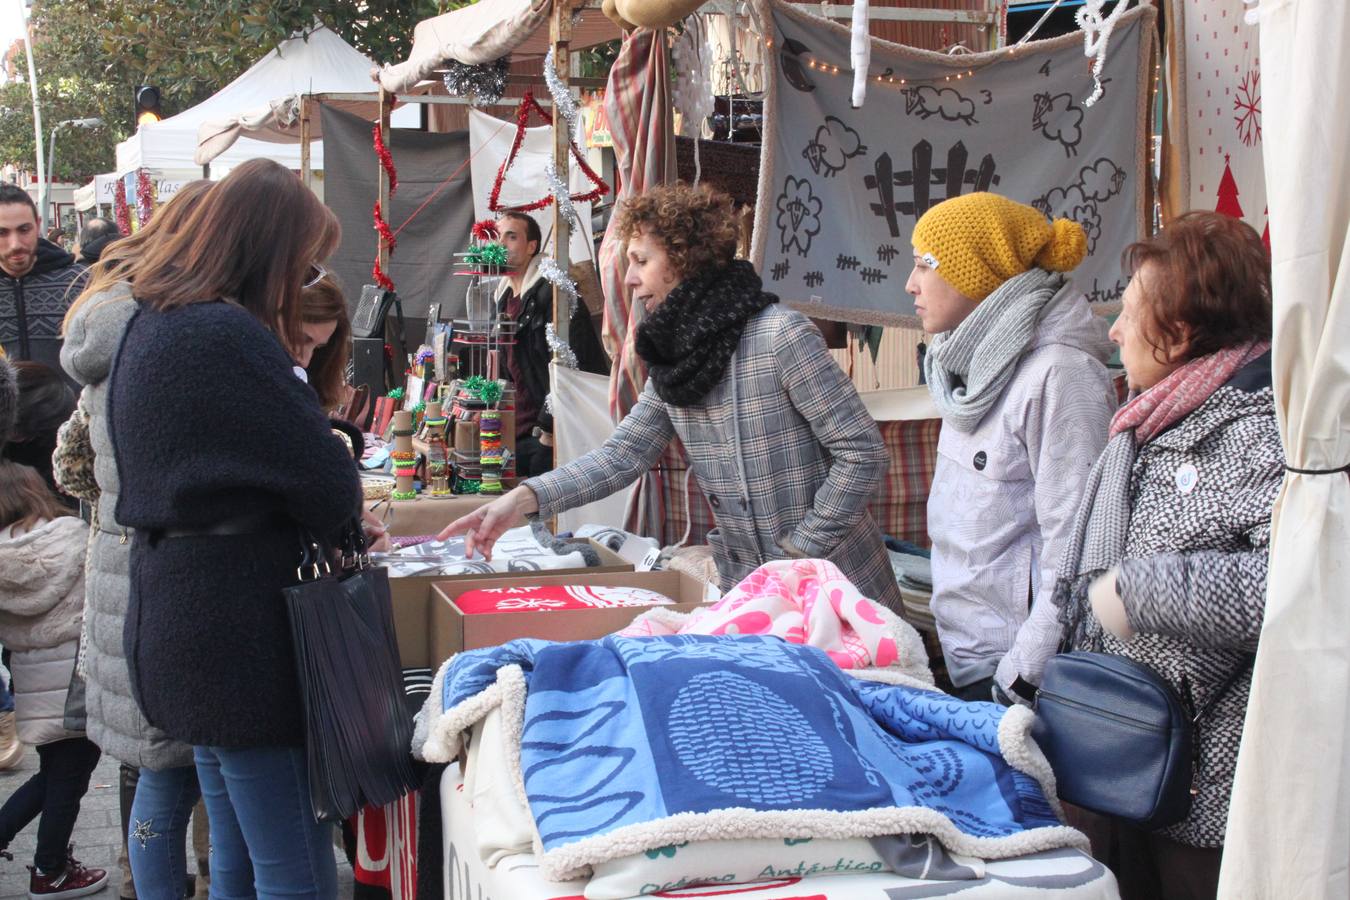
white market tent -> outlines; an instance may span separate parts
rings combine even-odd
[[[373,63],[327,27],[318,23],[313,29],[282,42],[238,78],[200,104],[155,124],[142,125],[132,137],[118,145],[116,153],[116,172],[125,173],[140,168],[164,170],[193,168],[196,164],[199,128],[207,123],[227,123],[262,109],[298,109],[297,95],[326,92],[370,92]],[[229,168],[256,157],[270,158],[292,169],[301,169],[301,152],[297,130],[295,138],[275,137],[270,140],[240,138],[212,160],[216,165]],[[311,151],[311,166],[322,167],[322,148],[317,143]],[[408,113],[416,120],[417,110],[409,109]]]

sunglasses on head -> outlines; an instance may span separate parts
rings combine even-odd
[[[328,275],[327,271],[322,265],[314,264],[309,267],[305,282],[302,285],[302,289],[307,289],[312,287]]]

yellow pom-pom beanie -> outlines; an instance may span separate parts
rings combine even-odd
[[[1080,224],[1063,218],[1050,221],[1035,208],[992,193],[978,192],[944,201],[929,209],[917,222],[911,239],[915,250],[941,277],[967,297],[978,302],[984,299],[1005,281],[1030,269],[1033,265],[1050,271],[1065,272],[1075,268],[1087,254],[1086,234]]]

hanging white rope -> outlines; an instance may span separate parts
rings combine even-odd
[[[850,60],[853,71],[853,82],[851,98],[851,106],[856,109],[863,106],[866,94],[870,64],[869,0],[853,0],[851,28]]]
[[[1119,0],[1109,15],[1103,16],[1102,11],[1106,0],[1085,0],[1085,5],[1076,12],[1075,19],[1084,36],[1085,56],[1095,57],[1092,72],[1094,83],[1094,91],[1084,102],[1084,106],[1093,106],[1102,95],[1104,90],[1101,80],[1101,75],[1105,62],[1107,48],[1112,31],[1121,16],[1130,5],[1130,0]]]

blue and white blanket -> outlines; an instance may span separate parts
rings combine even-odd
[[[591,864],[685,841],[748,838],[841,838],[914,833],[934,834],[950,851],[994,860],[1066,846],[1086,846],[1083,835],[1060,824],[1053,806],[1053,775],[1029,735],[1033,715],[1026,709],[960,701],[928,688],[847,677],[822,651],[773,638],[681,635],[560,643],[526,639],[457,655],[442,668],[420,722],[416,749],[429,761],[450,761],[458,753],[463,732],[499,705],[507,731],[507,764],[537,827],[536,849],[544,876],[561,880],[583,874]]]

